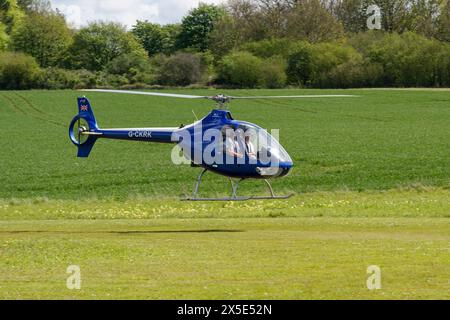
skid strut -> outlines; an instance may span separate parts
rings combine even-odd
[[[229,180],[231,185],[232,193],[231,197],[227,198],[202,198],[198,197],[200,187],[202,180],[204,176],[208,170],[204,169],[200,174],[197,179],[195,186],[194,192],[191,198],[183,199],[185,201],[237,201],[260,200],[283,199],[288,199],[294,195],[292,194],[285,196],[279,196],[275,195],[273,188],[268,180],[264,180],[270,192],[270,196],[261,196],[239,197],[237,193],[240,183],[246,180],[245,177],[235,182],[231,177]]]

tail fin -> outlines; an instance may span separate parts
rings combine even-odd
[[[83,97],[78,99],[78,109],[79,113],[72,121],[70,125],[69,133],[71,141],[78,147],[78,157],[85,158],[89,157],[90,154],[95,143],[98,138],[95,134],[98,130],[98,126],[92,109],[87,97]],[[93,134],[87,134],[89,133],[95,133]]]
[[[83,98],[78,98],[78,105],[79,115],[83,118],[87,120],[89,125],[90,129],[93,129],[98,130],[98,128],[96,120],[92,109],[90,103],[86,97],[81,97]]]

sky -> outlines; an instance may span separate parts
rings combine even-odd
[[[225,0],[50,0],[54,9],[58,8],[61,12],[65,14],[69,23],[76,28],[83,26],[92,21],[99,20],[120,22],[130,28],[135,24],[136,20],[147,20],[151,22],[163,24],[180,22],[183,16],[191,9],[197,7],[199,2],[216,4],[223,3]]]

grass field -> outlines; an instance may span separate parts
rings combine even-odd
[[[395,298],[408,299],[416,298],[435,299],[449,298],[449,268],[448,249],[450,227],[447,220],[437,219],[332,219],[328,218],[240,219],[188,219],[93,221],[56,221],[4,222],[0,228],[0,239],[2,243],[2,263],[0,269],[1,297],[6,298],[91,298],[96,299],[105,298],[196,299],[209,298],[232,299],[373,299]],[[66,288],[66,268],[73,263],[81,267],[82,291],[71,291]],[[366,288],[367,266],[379,265],[382,271],[382,290],[373,292]]]
[[[233,203],[179,203],[178,198],[190,193],[199,169],[173,166],[170,159],[171,146],[99,140],[88,160],[77,160],[75,148],[68,139],[68,124],[76,112],[76,97],[81,93],[73,91],[0,92],[0,299],[63,298],[88,299],[135,298],[312,299],[450,299],[450,90],[241,90],[224,92],[235,95],[322,94],[357,94],[358,98],[285,101],[234,101],[231,108],[234,118],[251,121],[269,129],[281,129],[281,141],[294,160],[296,168],[289,177],[274,182],[275,189],[281,193],[294,192],[298,195],[288,201]],[[209,101],[176,100],[152,97],[109,95],[89,93],[89,97],[100,127],[176,126],[194,122],[193,109],[200,118],[210,110]],[[227,194],[228,186],[224,178],[210,175],[206,179],[202,194],[210,196]],[[82,274],[82,291],[73,291],[66,289],[66,267],[79,264]],[[366,286],[368,265],[378,265],[382,270],[382,290],[369,291]],[[261,182],[244,182],[241,191],[245,194],[264,192]],[[190,94],[215,94],[213,90],[178,90]]]

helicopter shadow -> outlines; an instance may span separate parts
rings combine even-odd
[[[47,230],[24,230],[4,231],[0,231],[0,234],[104,234],[127,235],[164,234],[201,234],[224,233],[242,233],[246,231],[244,230],[220,229],[205,229],[201,230],[146,230],[114,231],[69,231]]]

